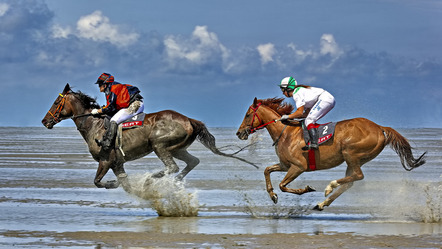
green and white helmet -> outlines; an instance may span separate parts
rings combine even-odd
[[[286,77],[282,79],[279,86],[280,86],[281,89],[290,89],[294,90],[297,84],[297,81],[292,77]]]

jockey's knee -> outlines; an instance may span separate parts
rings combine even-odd
[[[316,120],[312,119],[314,118],[307,117],[304,122],[305,123],[305,127],[307,127],[312,124],[315,124]]]

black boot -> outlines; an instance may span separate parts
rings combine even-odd
[[[310,136],[310,140],[309,149],[318,149],[318,140],[319,136],[318,133],[317,128],[311,128],[307,130]]]
[[[109,129],[107,130],[106,131],[104,135],[102,140],[96,140],[97,144],[102,147],[102,148],[104,151],[108,151],[111,147],[113,145],[114,141],[118,126],[116,122],[112,121],[111,121]]]

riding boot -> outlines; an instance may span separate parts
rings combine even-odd
[[[111,121],[110,126],[106,131],[104,135],[102,140],[96,140],[97,144],[100,146],[101,146],[104,151],[108,151],[111,147],[113,145],[114,141],[118,126],[116,122],[115,121]]]
[[[318,137],[319,139],[317,128],[315,128],[311,127],[308,131],[310,138],[309,150],[310,149],[318,149]]]

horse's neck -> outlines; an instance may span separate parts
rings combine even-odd
[[[90,112],[91,111],[87,109],[82,106],[78,105],[76,105],[73,109],[73,115],[76,116],[81,116],[81,117],[75,118],[73,120],[77,128],[77,129],[83,137],[87,143],[93,141],[97,133],[101,133],[104,129],[103,130],[104,124],[104,119],[91,116],[82,116],[80,115],[89,114]]]
[[[266,126],[265,128],[267,129],[273,141],[276,141],[281,135],[286,125],[285,125],[278,121]],[[270,108],[266,107],[262,112],[261,117],[263,123],[267,123],[281,118],[281,116],[275,111]]]

